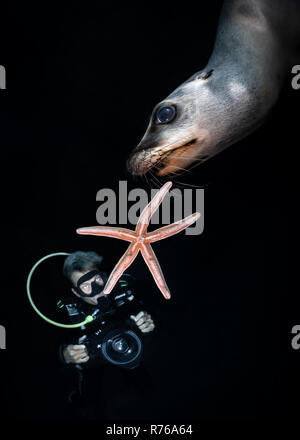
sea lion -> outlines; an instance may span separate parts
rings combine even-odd
[[[290,72],[293,64],[299,64],[300,58],[297,54],[297,45],[300,35],[300,0],[225,0],[221,13],[213,52],[206,67],[192,76],[155,107],[145,134],[128,159],[127,166],[130,172],[137,175],[142,175],[151,170],[160,176],[183,171],[210,158],[247,135],[261,125],[277,100],[286,74]]]

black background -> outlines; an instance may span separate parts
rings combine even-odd
[[[152,108],[191,75],[204,67],[212,51],[221,2],[203,2],[201,14],[188,7],[151,5],[140,7],[89,4],[22,6],[7,8],[2,15],[0,63],[7,68],[7,90],[0,92],[1,168],[1,231],[3,262],[1,266],[1,323],[7,329],[7,350],[1,350],[2,415],[4,419],[30,420],[66,418],[65,397],[69,381],[60,375],[55,349],[62,332],[42,321],[29,306],[25,290],[26,277],[33,263],[46,254],[59,251],[95,250],[105,257],[105,266],[110,270],[128,246],[118,240],[76,236],[76,227],[96,225],[96,192],[102,188],[118,189],[118,180],[128,180],[128,187],[156,188],[157,183],[134,178],[126,173],[126,159],[145,131]],[[291,348],[291,327],[300,323],[297,288],[289,289],[290,244],[296,239],[290,223],[297,209],[295,152],[298,144],[297,114],[300,92],[291,88],[292,75],[287,72],[287,79],[276,107],[262,128],[222,153],[175,181],[174,187],[185,187],[177,181],[205,187],[205,225],[203,234],[196,236],[177,235],[154,246],[173,297],[169,302],[162,297],[142,259],[138,257],[130,271],[145,283],[144,297],[154,310],[161,325],[154,356],[147,361],[159,390],[155,398],[133,401],[129,409],[121,399],[116,408],[116,418],[155,420],[253,419],[291,417],[296,411],[294,404],[299,388],[299,354]],[[53,317],[53,304],[68,291],[61,273],[62,259],[58,258],[41,269],[34,293],[37,303]]]

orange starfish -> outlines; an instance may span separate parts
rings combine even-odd
[[[104,289],[104,294],[109,294],[118,280],[126,269],[130,266],[140,250],[144,259],[150,270],[157,285],[166,299],[171,297],[170,293],[158,261],[150,243],[152,243],[176,234],[185,229],[196,221],[200,217],[200,213],[196,212],[188,216],[183,219],[169,225],[160,228],[152,232],[147,232],[147,228],[152,216],[163,200],[172,185],[172,182],[166,182],[156,194],[147,206],[143,210],[138,221],[135,231],[120,227],[100,226],[80,228],[75,232],[84,235],[92,235],[112,237],[131,242],[128,249],[116,265],[111,273]]]

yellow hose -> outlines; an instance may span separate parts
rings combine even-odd
[[[95,319],[90,315],[88,315],[85,319],[85,320],[79,323],[75,324],[65,324],[54,321],[48,318],[40,312],[34,303],[31,296],[30,289],[30,282],[33,274],[38,265],[47,259],[55,256],[59,256],[61,255],[65,256],[69,255],[69,253],[59,252],[55,253],[49,254],[42,258],[37,262],[34,265],[30,271],[28,276],[26,285],[27,295],[30,303],[33,308],[38,315],[47,322],[53,325],[64,328],[75,328],[80,327],[89,323],[93,321]]]

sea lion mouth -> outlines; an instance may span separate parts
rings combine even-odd
[[[150,171],[154,171],[157,175],[162,176],[174,172],[181,172],[185,171],[184,162],[194,162],[193,155],[187,158],[186,154],[198,140],[197,138],[193,138],[184,143],[172,146],[168,144],[167,150],[165,145],[152,148],[141,149],[135,152],[129,160],[128,163],[128,170],[135,175],[143,175]]]
[[[167,152],[161,158],[155,165],[156,171],[157,176],[163,176],[167,174],[174,173],[182,173],[187,169],[182,162],[186,162],[186,154],[197,141],[197,139],[195,138],[187,142],[182,145],[178,146]]]

